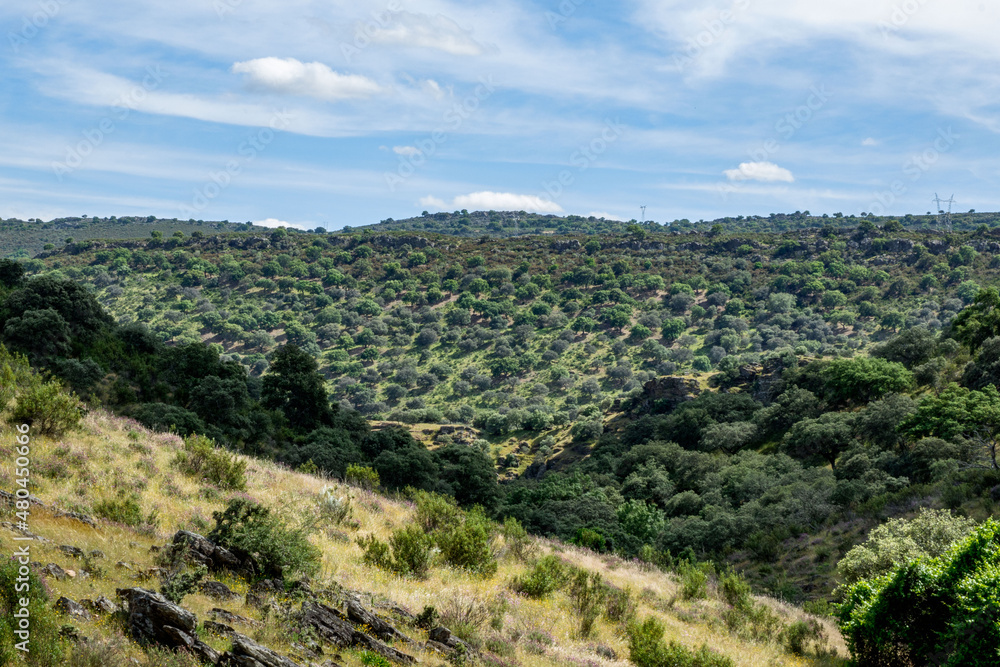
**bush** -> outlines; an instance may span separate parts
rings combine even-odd
[[[53,667],[63,664],[65,646],[59,635],[59,622],[49,603],[49,594],[39,577],[26,566],[22,566],[15,558],[9,558],[0,563],[0,631],[0,665],[19,664],[25,664],[35,667]],[[14,616],[23,608],[20,603],[22,599],[28,601],[27,609],[30,635],[27,655],[14,646],[27,638],[15,634],[24,630],[20,627],[20,619]],[[26,573],[27,581],[17,582]],[[25,582],[28,586],[27,591],[22,587]]]
[[[353,512],[350,498],[335,495],[333,487],[324,486],[319,495],[317,502],[319,513],[321,518],[331,521],[335,525],[339,525],[350,519]]]
[[[365,564],[371,566],[386,570],[393,570],[393,560],[391,554],[391,550],[388,544],[380,540],[374,535],[357,537],[357,542],[363,551],[362,559]]]
[[[630,660],[638,667],[735,667],[735,663],[730,659],[715,652],[704,645],[697,651],[693,651],[680,644],[672,641],[668,644],[663,643],[664,626],[655,617],[649,617],[640,625],[634,623],[627,629],[630,655]]]
[[[29,424],[35,433],[56,438],[77,427],[83,414],[83,405],[75,395],[68,393],[57,383],[53,381],[43,383],[37,377],[17,395],[15,405],[8,420],[12,424]]]
[[[501,532],[509,553],[517,560],[526,561],[532,557],[535,550],[535,544],[526,530],[516,518],[510,517],[505,519]]]
[[[686,562],[682,562],[677,569],[677,573],[680,578],[681,587],[680,594],[681,599],[685,600],[696,599],[701,599],[707,597],[707,584],[709,576],[709,571],[713,569],[711,563],[706,563],[694,564]]]
[[[452,566],[488,575],[495,573],[498,565],[492,545],[493,525],[478,507],[466,514],[461,523],[438,532],[436,536],[436,541],[445,562]]]
[[[996,594],[1000,581],[1000,523],[989,519],[938,558],[923,557],[898,565],[890,574],[856,582],[845,591],[845,600],[838,612],[840,626],[854,659],[861,665],[941,664],[980,667],[995,665],[1000,654],[1000,629],[995,620],[1000,614],[1000,601]]]
[[[93,505],[92,511],[95,516],[133,527],[140,527],[145,525],[154,526],[158,524],[158,518],[155,510],[144,516],[138,497],[134,494],[129,495],[122,493],[115,497],[102,500]]]
[[[549,555],[538,560],[529,572],[519,577],[515,577],[511,583],[511,589],[535,599],[541,599],[562,588],[568,581],[570,574],[569,568],[557,555]]]
[[[392,667],[392,664],[384,657],[376,653],[369,651],[363,651],[360,655],[362,665],[366,667]]]
[[[418,577],[425,577],[429,569],[431,540],[418,526],[408,526],[394,531],[390,539],[390,543],[393,554],[393,566],[396,571],[402,574],[412,574]]]
[[[216,525],[206,538],[230,550],[246,564],[256,578],[270,578],[299,573],[309,575],[314,574],[318,570],[321,559],[321,552],[308,541],[308,527],[291,527],[279,516],[272,514],[271,510],[252,501],[240,497],[229,501],[225,511],[212,512]]]
[[[633,599],[631,589],[627,587],[623,589],[607,586],[606,590],[605,605],[605,616],[610,622],[627,624],[633,621],[637,612],[635,600]]]
[[[191,435],[185,438],[183,451],[179,452],[173,462],[185,474],[205,480],[223,489],[230,490],[245,490],[246,486],[245,472],[247,463],[238,459],[236,455],[216,446],[213,440],[201,435]]]
[[[430,533],[456,525],[460,520],[460,511],[454,499],[436,493],[424,491],[418,491],[413,495],[416,506],[416,521],[426,532]]]
[[[207,568],[200,566],[191,572],[175,573],[168,577],[161,587],[161,592],[166,599],[174,603],[179,605],[185,596],[195,591],[198,585],[207,573]]]
[[[351,463],[346,466],[345,479],[346,483],[368,490],[372,490],[378,488],[380,484],[380,478],[378,472],[370,467]]]
[[[580,636],[585,639],[590,636],[594,623],[600,615],[602,606],[606,598],[606,587],[599,573],[590,573],[581,570],[576,573],[570,585],[569,594],[574,610],[580,618]]]

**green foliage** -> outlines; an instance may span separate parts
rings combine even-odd
[[[1000,469],[998,458],[998,447],[1000,443],[1000,394],[995,385],[989,385],[981,390],[970,390],[952,383],[939,394],[926,396],[921,399],[915,412],[907,417],[900,425],[900,430],[911,437],[932,436],[948,439],[963,437],[974,443],[977,449],[976,456],[979,465],[996,470]]]
[[[229,501],[225,510],[213,512],[215,527],[206,537],[215,543],[228,549],[249,564],[253,576],[260,578],[290,576],[301,574],[311,575],[318,570],[321,558],[320,550],[308,541],[308,526],[291,527],[287,520],[266,507],[247,499],[236,498]]]
[[[876,357],[856,357],[851,359],[835,360],[828,363],[822,372],[828,393],[834,401],[842,402],[865,403],[875,400],[889,393],[901,393],[913,387],[913,376],[903,364]]]
[[[682,561],[676,570],[680,580],[680,588],[679,595],[682,600],[701,599],[707,597],[707,586],[710,574],[715,572],[711,563],[694,563]]]
[[[606,587],[600,574],[580,570],[575,573],[569,585],[569,596],[574,610],[580,619],[579,633],[582,638],[588,638],[592,631],[594,623],[600,615],[607,596]]]
[[[390,538],[390,543],[393,554],[393,569],[402,574],[412,574],[420,578],[425,577],[429,569],[430,559],[430,549],[432,545],[432,539],[428,536],[417,526],[408,526],[401,529],[395,530]]]
[[[869,580],[860,580],[849,587],[838,613],[840,625],[854,659],[861,665],[933,664],[976,667],[994,665],[1000,657],[1000,630],[995,621],[1000,612],[996,591],[1000,583],[1000,525],[991,519],[977,528],[966,538],[937,558],[918,558],[898,566],[889,574]]]
[[[392,667],[392,663],[384,657],[379,654],[369,651],[362,651],[360,655],[361,664],[367,667]]]
[[[32,667],[54,667],[62,665],[67,648],[59,633],[59,620],[50,605],[48,591],[36,573],[26,565],[24,575],[19,570],[22,566],[16,558],[4,558],[0,565],[0,665],[26,664]],[[27,600],[27,627],[22,627],[21,619],[23,615],[21,600]],[[16,644],[26,641],[27,654],[16,648]]]
[[[504,542],[508,552],[516,559],[522,561],[527,561],[532,558],[536,549],[534,541],[529,535],[527,531],[517,519],[513,517],[507,517],[502,526],[500,532],[504,539]]]
[[[14,406],[8,418],[10,424],[29,424],[35,433],[52,437],[59,437],[68,431],[76,428],[81,420],[84,407],[81,401],[74,395],[65,391],[61,385],[54,381],[44,382],[37,376],[16,394]]]
[[[353,464],[348,464],[346,468],[345,477],[345,481],[349,484],[368,490],[372,490],[378,488],[380,484],[380,477],[378,472],[372,468],[368,466]]]
[[[538,560],[528,572],[513,579],[510,588],[533,599],[542,599],[560,589],[567,584],[572,573],[571,568],[556,555],[547,555]]]
[[[439,530],[435,535],[435,540],[440,550],[443,561],[452,566],[489,576],[496,572],[498,565],[493,545],[493,535],[495,527],[479,508],[474,508],[464,515],[461,522]]]
[[[174,464],[185,474],[205,480],[223,489],[232,490],[245,490],[246,486],[245,472],[247,463],[238,459],[236,455],[217,447],[211,439],[197,435],[191,435],[185,438],[183,450],[176,455]]]
[[[461,513],[454,499],[433,492],[417,491],[413,495],[416,506],[415,520],[426,532],[430,533],[451,528],[460,522]]]
[[[952,515],[951,511],[921,508],[917,517],[910,519],[893,519],[873,529],[865,542],[852,548],[837,564],[838,575],[847,587],[865,579],[873,579],[888,574],[897,567],[914,561],[942,556],[952,544],[965,538],[975,528],[975,522],[966,518]]]
[[[663,643],[664,625],[654,617],[649,617],[641,624],[633,623],[628,627],[629,659],[638,667],[735,667],[735,663],[730,659],[715,652],[704,645],[696,651],[690,649],[674,641]]]
[[[140,527],[148,525],[155,526],[158,521],[155,511],[145,516],[137,495],[121,492],[117,496],[100,500],[93,505],[92,511],[95,516],[119,523],[134,527]]]
[[[185,596],[195,591],[200,583],[207,573],[207,568],[203,566],[199,566],[194,571],[175,573],[167,578],[161,587],[161,592],[166,599],[176,604],[180,604]]]

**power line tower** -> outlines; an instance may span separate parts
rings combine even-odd
[[[955,202],[953,193],[948,200],[942,200],[935,192],[935,196],[934,200],[936,203],[939,216],[945,216],[944,227],[949,231],[951,231],[951,220],[952,206]],[[942,208],[943,203],[948,203],[948,209],[946,213]]]
[[[645,205],[640,206],[640,207],[642,214],[641,219],[642,217],[642,222],[644,222],[645,209],[646,211],[647,206]]]

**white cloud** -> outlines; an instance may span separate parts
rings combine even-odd
[[[253,225],[255,225],[273,228],[282,227],[289,227],[306,230],[307,229],[305,225],[298,223],[292,223],[274,218],[268,218],[262,220],[254,221]]]
[[[605,220],[609,220],[622,222],[625,220],[621,217],[605,212],[595,211],[587,214],[587,217],[604,218]]]
[[[869,137],[864,139],[861,143],[862,146],[869,147],[877,146],[879,143],[877,140],[871,137]]]
[[[422,152],[414,146],[394,146],[392,150],[395,153],[402,156],[411,156],[420,154]]]
[[[381,88],[375,81],[360,75],[338,73],[322,63],[316,62],[304,63],[294,58],[265,57],[236,63],[231,67],[234,73],[246,74],[252,86],[275,92],[297,95],[302,95],[331,101],[336,100],[358,98],[366,98],[380,92]]]
[[[513,193],[486,191],[481,191],[455,197],[450,204],[436,197],[428,196],[420,199],[420,203],[425,206],[430,206],[441,209],[498,210],[528,211],[540,213],[560,213],[564,210],[556,203],[538,196]]]
[[[440,14],[434,17],[424,14],[416,14],[408,12],[400,12],[391,26],[380,29],[372,34],[373,41],[384,44],[411,46],[439,50],[453,55],[466,56],[477,56],[483,53],[483,47],[471,37],[468,31],[464,30],[453,20]]]
[[[773,163],[766,162],[749,162],[741,163],[737,169],[724,170],[724,174],[731,181],[745,181],[749,180],[765,182],[794,182],[794,177],[790,171]]]

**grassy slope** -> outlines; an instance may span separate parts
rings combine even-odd
[[[33,490],[49,507],[33,509],[29,529],[53,541],[46,544],[31,543],[33,560],[78,570],[80,564],[57,550],[63,544],[104,551],[107,559],[99,562],[105,576],[48,582],[54,598],[64,595],[76,600],[104,595],[113,598],[116,589],[140,584],[155,589],[156,579],[136,584],[138,574],[154,566],[153,546],[165,544],[178,528],[205,531],[203,522],[231,496],[180,474],[171,464],[182,442],[174,435],[152,433],[131,422],[95,410],[85,419],[82,429],[57,441],[36,437],[32,446]],[[516,660],[526,667],[556,664],[627,665],[628,648],[621,628],[600,620],[592,637],[584,641],[575,635],[576,624],[564,592],[544,601],[535,601],[513,595],[504,584],[527,567],[511,557],[502,557],[498,574],[488,579],[437,566],[425,581],[405,579],[363,565],[354,536],[371,533],[387,538],[392,529],[410,522],[413,505],[282,468],[272,463],[248,458],[247,495],[289,516],[304,519],[312,514],[317,496],[325,485],[333,484],[339,493],[352,497],[357,528],[345,531],[325,525],[312,539],[324,555],[319,585],[338,584],[398,603],[415,612],[430,604],[445,610],[450,605],[504,595],[510,600],[502,638],[516,645]],[[671,576],[618,559],[551,541],[538,541],[541,552],[556,552],[578,566],[601,573],[611,583],[638,593],[640,618],[654,614],[667,625],[667,637],[692,647],[706,643],[743,666],[814,664],[809,659],[793,657],[774,645],[743,642],[728,633],[719,618],[725,604],[714,598],[691,602],[671,602],[679,587]],[[144,510],[159,512],[159,528],[144,532],[101,520],[96,530],[72,519],[55,517],[53,506],[91,513],[92,504],[121,490],[139,492]],[[220,606],[250,618],[262,619],[260,612],[239,600],[221,604],[198,593],[184,599],[184,605],[206,621],[210,608]],[[289,638],[281,620],[272,615],[261,629],[246,633],[281,652],[290,653]],[[529,652],[511,636],[536,630],[548,632],[555,642],[542,656]],[[82,634],[93,637],[114,634],[121,630],[103,621],[79,624]],[[803,612],[767,598],[758,598],[787,619],[804,618]],[[13,429],[0,428],[0,455],[12,457]],[[831,645],[845,656],[844,642],[828,619],[824,623]],[[598,645],[611,647],[620,658],[615,662],[594,653]],[[224,577],[220,579],[241,594],[248,589],[245,581]],[[0,488],[13,488],[9,466],[0,471]],[[361,665],[359,655],[344,650],[342,665]],[[417,657],[427,664],[440,664],[440,658],[419,651]],[[415,639],[426,639],[422,631],[404,625],[403,630]],[[227,648],[226,640],[202,636],[219,650]],[[3,547],[10,547],[9,533],[3,533]],[[119,562],[128,563],[131,569],[115,566]],[[7,519],[13,510],[3,509]]]

